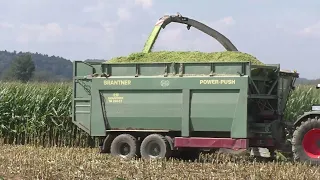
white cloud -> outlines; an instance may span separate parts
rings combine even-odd
[[[317,22],[309,26],[304,28],[298,32],[298,34],[309,37],[320,37],[320,21]]]
[[[131,17],[131,13],[128,9],[124,8],[118,8],[117,13],[117,14],[119,18],[119,20],[129,20]]]
[[[39,41],[43,42],[50,41],[54,41],[54,39],[61,36],[63,32],[63,31],[59,24],[55,23],[49,23],[42,27],[42,29],[40,31],[38,38]]]
[[[63,27],[57,23],[37,24],[16,24],[0,23],[0,28],[5,28],[9,30],[9,28],[16,27],[11,31],[10,36],[17,42],[21,44],[36,43],[44,43],[67,42],[74,42],[95,43],[100,40],[111,42],[113,38],[114,34],[114,29],[115,24],[108,22],[103,23],[98,23],[94,24],[80,25],[70,24],[65,27]]]
[[[117,25],[117,23],[103,22],[105,23],[101,23],[101,25],[107,33],[113,33]]]
[[[62,35],[63,31],[59,24],[55,23],[49,23],[47,24],[42,25],[40,24],[22,24],[19,26],[18,27],[18,34],[16,38],[17,42],[22,43],[27,43],[30,41],[35,41],[44,42],[55,41],[57,38],[58,37]]]
[[[97,4],[89,6],[85,6],[83,9],[83,12],[94,12],[104,10],[106,6],[104,1],[99,0]]]
[[[6,22],[0,22],[0,28],[4,28],[4,29],[8,28],[12,28],[15,26],[13,24]]]
[[[231,16],[226,16],[228,17],[224,17],[218,20],[211,22],[213,21],[209,22],[202,22],[205,24],[218,31],[223,34],[229,29],[236,24],[236,20]]]
[[[180,41],[182,37],[183,29],[181,28],[171,28],[173,29],[168,29],[165,31],[164,29],[162,33],[160,31],[161,35],[161,37],[159,34],[158,38],[159,44],[161,44],[165,46],[175,45],[175,43]]]
[[[110,13],[115,14],[116,14],[118,18],[117,21],[121,21],[130,20],[132,15],[131,11],[135,4],[135,2],[131,0],[113,0],[110,5],[110,1],[105,1],[99,0],[95,5],[87,6],[82,9],[83,13],[88,13],[92,20],[102,22],[100,21],[105,21],[106,19],[110,17]],[[110,7],[112,6],[111,4],[113,3],[117,3],[118,8]],[[149,5],[142,3],[144,4],[137,4],[143,6],[148,6]]]
[[[101,38],[104,41],[110,41],[110,40],[113,36],[113,32],[114,32],[112,27],[110,24],[104,23],[106,24],[98,24],[101,26],[97,27],[74,25],[72,24],[68,25],[63,36],[65,39],[65,41],[74,42],[86,43],[101,42]]]
[[[22,44],[27,43],[28,43],[30,39],[30,35],[29,37],[28,33],[23,32],[17,36],[16,39],[17,42]]]
[[[227,16],[229,17],[225,17],[218,21],[225,24],[226,25],[234,25],[235,23],[235,21],[232,16]]]
[[[151,0],[135,0],[135,3],[142,6],[143,8],[147,9],[152,7],[153,3],[153,1]]]

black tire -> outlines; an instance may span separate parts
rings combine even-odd
[[[297,127],[293,134],[292,143],[292,148],[293,156],[294,160],[299,162],[306,163],[313,165],[320,165],[320,134],[320,120],[317,118],[312,119],[310,118],[306,121],[301,123],[301,125]],[[315,148],[316,152],[309,148],[314,144],[316,145],[311,148]]]
[[[171,155],[172,151],[168,139],[163,136],[159,134],[152,134],[148,136],[142,141],[140,148],[141,157],[145,159],[158,159],[169,158]]]
[[[120,135],[119,135],[112,141],[110,149],[111,155],[121,157],[125,159],[130,159],[136,156],[137,150],[137,141],[135,137],[129,134],[122,134]]]

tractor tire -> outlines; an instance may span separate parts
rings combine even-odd
[[[159,134],[150,134],[152,135],[148,135],[142,142],[140,148],[141,157],[144,159],[158,159],[169,158],[171,155],[172,151],[170,145],[170,144],[167,138]]]
[[[309,164],[314,165],[320,165],[320,120],[317,118],[312,119],[310,118],[306,121],[301,123],[301,125],[297,127],[293,134],[292,143],[292,147],[293,157],[295,161]]]
[[[112,156],[117,156],[121,157],[125,159],[130,159],[136,156],[137,152],[137,141],[135,137],[129,134],[121,134],[114,138],[114,139],[111,144],[110,151]]]

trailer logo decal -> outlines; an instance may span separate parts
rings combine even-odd
[[[228,85],[232,84],[236,84],[236,81],[234,80],[200,80],[200,84],[206,85],[215,84],[228,84]]]
[[[131,85],[131,80],[104,80],[104,85],[122,85],[126,86]]]
[[[120,96],[120,94],[118,93],[113,93],[113,95],[114,96],[110,97],[107,98],[109,103],[122,103],[124,98],[125,97]]]
[[[162,87],[166,87],[170,85],[170,84],[169,80],[161,80],[160,84]]]

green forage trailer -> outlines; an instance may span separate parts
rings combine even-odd
[[[73,90],[72,117],[73,123],[92,136],[101,138],[101,153],[108,153],[125,158],[131,158],[135,156],[146,158],[168,158],[176,155],[181,156],[186,155],[191,156],[196,155],[202,150],[221,150],[225,152],[238,153],[247,150],[267,149],[272,152],[275,150],[288,151],[293,154],[295,160],[316,164],[320,164],[320,105],[314,105],[311,111],[304,114],[297,119],[295,123],[290,124],[283,118],[287,100],[294,87],[295,80],[300,76],[295,72],[281,70],[280,64],[268,65],[259,65],[247,56],[242,56],[236,53],[224,60],[221,54],[217,55],[213,58],[198,53],[197,57],[185,55],[180,57],[179,63],[172,55],[171,58],[155,55],[147,60],[155,63],[137,62],[139,57],[120,58],[113,62],[91,62],[73,61]],[[154,28],[143,49],[143,53],[150,53],[160,31],[172,22],[186,24],[188,29],[193,27],[214,38],[228,51],[238,52],[237,48],[223,35],[198,21],[179,15],[173,16],[165,16],[159,19]],[[253,153],[262,157],[260,151]],[[291,135],[291,144],[286,143]],[[189,57],[194,62],[187,62]],[[169,62],[163,62],[166,58]],[[229,62],[220,62],[225,60]]]
[[[218,62],[196,63],[118,63],[74,61],[73,109],[72,119],[75,124],[92,136],[104,139],[100,151],[128,158],[139,155],[143,158],[170,158],[174,153],[188,150],[188,153],[209,149],[219,149],[223,148],[233,150],[247,149],[253,147],[265,147],[271,149],[276,149],[282,147],[286,136],[285,131],[286,125],[283,118],[283,114],[288,96],[293,87],[294,80],[298,77],[298,73],[281,71],[279,65],[267,65],[261,66],[253,65],[249,62]]]

